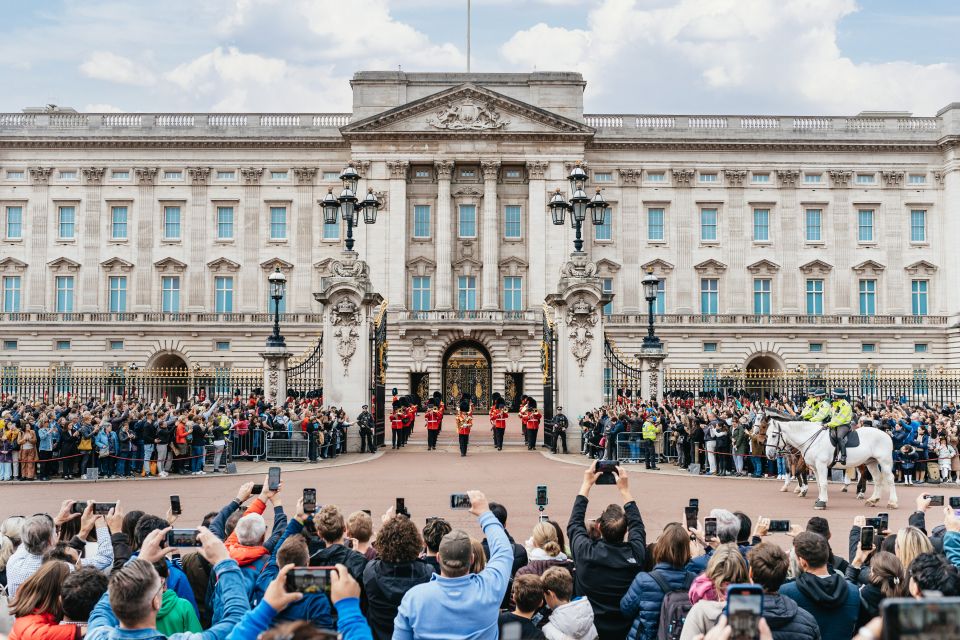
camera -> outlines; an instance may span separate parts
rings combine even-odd
[[[536,489],[536,496],[535,505],[542,508],[548,505],[547,485],[538,485]]]
[[[769,527],[769,532],[773,533],[776,532],[790,532],[790,520],[771,520]]]
[[[297,592],[305,594],[325,593],[329,598],[331,582],[331,572],[337,571],[335,567],[294,567],[286,576],[285,585],[287,592]]]
[[[881,603],[881,614],[883,622],[883,640],[960,640],[960,597],[931,597],[918,600],[911,598],[888,598]]]
[[[471,506],[471,501],[467,493],[459,493],[457,494],[451,494],[450,499],[450,509],[469,509]]]
[[[198,537],[200,532],[196,529],[172,529],[166,533],[165,543],[167,547],[179,548],[182,547],[199,547],[201,544]]]

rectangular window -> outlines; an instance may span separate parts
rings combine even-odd
[[[603,224],[599,225],[594,225],[595,235],[596,240],[612,240],[612,211],[609,207],[604,210],[603,217]]]
[[[910,174],[908,178],[908,183],[910,184],[921,185],[926,183],[926,174]]]
[[[127,306],[127,278],[124,276],[111,276],[109,279],[109,312],[114,313],[122,313],[126,312]]]
[[[665,172],[647,172],[646,176],[647,182],[665,182],[666,179]]]
[[[521,238],[521,207],[517,205],[510,205],[505,207],[504,214],[505,214],[504,221],[505,225],[504,230],[504,234],[505,238],[510,238],[514,239]]]
[[[656,298],[654,302],[654,314],[660,315],[665,314],[665,279],[658,279],[658,284]]]
[[[928,345],[925,343],[914,343],[914,353],[928,353]]]
[[[503,306],[503,311],[520,311],[523,309],[522,300],[522,277],[504,277]]]
[[[520,179],[522,176],[520,169],[505,169],[504,174],[505,179]]]
[[[872,353],[876,352],[876,343],[862,343],[862,353]]]
[[[235,180],[235,172],[231,170],[218,170],[216,174],[217,180]]]
[[[809,343],[809,352],[815,353],[819,353],[823,351],[823,343]]]
[[[3,313],[16,313],[21,311],[21,276],[3,276]]]
[[[23,210],[22,206],[8,206],[6,209],[6,239],[21,239],[23,236]]]
[[[180,309],[180,276],[162,276],[162,292],[161,309],[163,313],[179,313]]]
[[[128,236],[128,208],[125,206],[113,206],[111,209],[111,238],[115,240],[126,240]]]
[[[429,238],[431,234],[430,205],[414,205],[414,238]]]
[[[468,238],[476,237],[476,205],[459,205],[459,213],[458,236]]]
[[[76,210],[74,206],[61,206],[59,209],[59,226],[58,230],[60,239],[73,239],[75,236]]]
[[[703,352],[718,352],[718,344],[715,342],[704,342],[703,345]]]
[[[340,237],[340,226],[339,221],[332,224],[323,223],[322,239],[326,240],[338,240]]]
[[[431,178],[431,170],[427,168],[418,168],[414,170],[414,177],[417,178],[427,179]]]
[[[925,316],[928,312],[928,288],[929,282],[926,280],[912,280],[911,284],[912,300],[912,314],[915,316]]]
[[[915,209],[910,211],[910,236],[911,242],[919,243],[926,242],[926,210],[919,209]]]
[[[859,282],[859,314],[862,316],[872,316],[876,314],[876,280],[872,279],[861,279]]]
[[[701,314],[708,315],[717,315],[719,306],[719,280],[715,278],[702,278],[700,282],[701,308]]]
[[[874,174],[856,174],[856,184],[874,184]]]
[[[17,350],[18,346],[17,340],[4,340],[3,345],[3,350]]]
[[[25,172],[17,170],[9,170],[5,173],[8,180],[21,180],[25,179]]]
[[[230,351],[230,341],[217,341],[215,344],[215,350],[220,351]]]
[[[55,310],[59,313],[72,313],[74,309],[74,276],[57,276],[55,280],[56,288],[56,297]]]
[[[270,206],[270,238],[273,240],[287,240],[287,208],[284,206]]]
[[[111,173],[111,177],[116,180],[127,180],[130,178],[130,174],[128,170],[113,170]]]
[[[752,182],[755,184],[764,184],[770,182],[770,173],[753,173],[752,176]]]
[[[804,184],[818,184],[822,182],[822,174],[804,174]]]
[[[171,240],[179,240],[181,236],[181,212],[179,206],[164,206],[164,239]]]
[[[613,278],[602,278],[602,289],[603,293],[613,293]],[[604,316],[608,316],[612,314],[613,308],[613,302],[611,301],[604,305],[602,312]]]
[[[324,171],[322,174],[322,181],[335,181],[339,180],[339,171]]]
[[[412,283],[412,298],[411,305],[413,311],[427,311],[431,310],[431,277],[427,276],[414,276]]]
[[[233,313],[233,296],[234,292],[233,283],[233,277],[229,276],[217,276],[215,279],[215,313]]]
[[[109,346],[110,350],[123,350],[124,346],[124,340],[109,340]]]
[[[472,276],[458,276],[458,310],[467,311],[475,310],[477,305],[476,296],[476,277]]]
[[[718,239],[717,228],[717,209],[711,208],[701,209],[700,215],[701,237],[701,241],[715,241]]]
[[[462,169],[460,172],[460,176],[464,178],[472,178],[476,176],[476,172],[475,169]]]
[[[72,181],[77,179],[77,172],[73,170],[60,170],[59,173],[59,178],[62,180]]]
[[[824,311],[824,280],[820,279],[806,279],[806,311],[807,315],[823,315]]]
[[[233,239],[234,231],[234,208],[231,206],[217,206],[217,239],[222,240],[228,240]]]
[[[874,210],[870,209],[862,209],[858,211],[858,242],[873,242],[874,238]]]
[[[718,376],[718,372],[716,368],[712,367],[702,369],[703,381],[703,392],[715,392],[719,391]]]
[[[769,230],[769,209],[754,209],[753,214],[753,240],[757,242],[762,242],[769,241],[770,237]]]
[[[648,208],[648,241],[662,241],[665,239],[664,230],[664,208]]]
[[[164,170],[163,176],[165,180],[183,180],[183,175],[182,171],[174,170]]]
[[[806,209],[805,214],[805,238],[807,242],[822,242],[822,209]]]
[[[699,182],[704,183],[716,183],[718,180],[718,175],[715,173],[700,173],[699,176]]]
[[[283,181],[288,179],[288,171],[273,171],[273,169],[270,173],[270,179],[273,180]]]
[[[767,278],[758,278],[754,280],[754,315],[770,315],[771,311],[771,280]]]
[[[57,340],[56,343],[56,350],[68,350],[71,348],[71,344],[70,340]]]
[[[613,182],[613,174],[610,172],[596,172],[594,175],[595,182]]]

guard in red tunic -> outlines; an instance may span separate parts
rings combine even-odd
[[[496,405],[491,410],[491,422],[493,433],[494,445],[497,450],[501,451],[503,446],[503,442],[508,413],[505,408],[505,404],[502,398],[496,400]]]
[[[435,403],[435,399],[430,399],[430,406],[426,412],[425,417],[428,440],[428,450],[436,450],[436,446],[440,425],[440,413]]]
[[[398,400],[393,402],[393,411],[391,412],[389,417],[391,426],[392,438],[392,449],[398,449],[401,445],[403,422],[401,411]]]
[[[528,404],[531,399],[528,395],[521,396],[521,401],[518,414],[520,418],[521,432],[523,440],[526,444],[527,440],[527,436],[526,417],[529,410]]]
[[[472,406],[468,395],[464,393],[464,397],[461,400],[456,417],[459,445],[462,458],[466,456],[469,443],[469,438],[473,423],[473,415]]]
[[[403,412],[402,446],[405,446],[411,434],[417,412],[415,403],[410,396],[405,396],[404,399],[406,406]]]
[[[442,424],[444,416],[445,410],[445,404],[443,401],[441,393],[439,391],[435,391],[432,396],[433,404],[436,409],[438,413],[439,422],[438,431],[442,431]]]
[[[537,436],[543,415],[537,408],[536,401],[532,398],[528,398],[528,411],[523,419],[526,427],[526,441],[528,450],[535,450],[537,445]]]

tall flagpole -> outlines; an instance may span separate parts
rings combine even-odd
[[[471,69],[471,0],[467,0],[467,72],[470,73]]]

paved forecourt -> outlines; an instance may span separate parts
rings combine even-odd
[[[282,501],[289,515],[304,487],[316,487],[320,504],[335,503],[345,512],[370,508],[377,517],[402,496],[418,526],[429,516],[442,516],[480,536],[475,520],[465,512],[449,509],[449,494],[475,488],[507,506],[509,513],[508,529],[520,543],[528,538],[539,513],[534,503],[536,485],[547,484],[550,504],[544,512],[565,526],[588,459],[576,454],[553,456],[516,447],[499,452],[483,446],[462,459],[453,445],[428,452],[418,445],[410,445],[399,452],[387,451],[372,457],[352,454],[338,458],[334,466],[289,465],[283,476]],[[701,517],[714,507],[745,511],[752,519],[762,515],[804,525],[812,515],[826,516],[832,525],[834,550],[845,555],[847,535],[855,515],[871,515],[885,508],[868,508],[851,493],[841,493],[839,484],[831,484],[830,505],[826,511],[813,511],[813,497],[802,499],[779,491],[782,481],[690,476],[666,465],[660,473],[628,469],[632,494],[638,502],[651,542],[667,522],[682,521],[683,509],[690,497],[700,498]],[[17,482],[0,484],[0,517],[56,511],[63,499],[120,500],[124,510],[139,509],[162,516],[172,493],[180,496],[184,513],[177,526],[195,526],[208,511],[215,511],[232,498],[242,482],[263,480],[259,475],[216,475],[209,476],[66,483]],[[905,526],[919,493],[958,495],[956,484],[898,488],[901,508],[889,512],[892,531]],[[592,489],[589,515],[598,515],[604,505],[619,500],[615,486],[597,486]],[[943,520],[935,508],[928,511],[929,528]],[[782,534],[771,535],[770,540],[787,546],[790,539]]]

